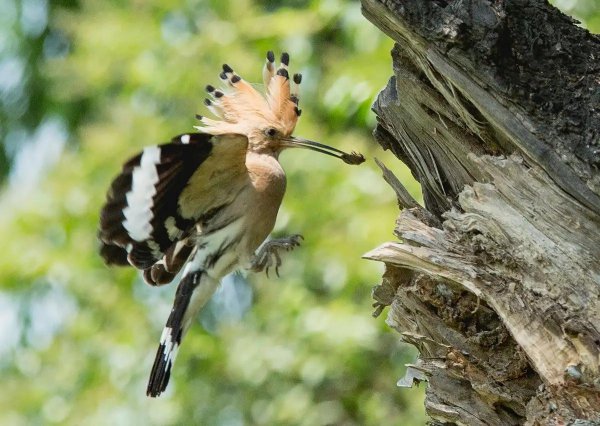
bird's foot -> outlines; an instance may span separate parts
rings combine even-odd
[[[274,267],[277,276],[279,277],[278,267],[282,264],[281,258],[279,253],[281,250],[290,251],[299,246],[303,239],[302,235],[296,234],[285,238],[279,238],[270,240],[264,243],[258,250],[251,262],[250,269],[254,272],[260,272],[265,271],[268,278],[269,273],[269,268]]]

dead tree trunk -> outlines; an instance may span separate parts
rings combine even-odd
[[[387,264],[382,284],[373,290],[378,310],[390,304],[387,323],[421,351],[418,362],[411,366],[401,384],[427,379],[426,410],[436,424],[497,425],[527,425],[599,424],[600,418],[600,107],[600,38],[588,33],[543,0],[465,1],[435,0],[362,0],[363,14],[397,42],[392,54],[395,73],[374,104],[379,123],[374,133],[378,142],[407,164],[422,186],[425,206],[420,207],[384,167],[384,175],[397,192],[401,212],[394,231],[400,242],[387,242],[364,256]]]

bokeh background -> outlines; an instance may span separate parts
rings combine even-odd
[[[361,16],[359,3],[341,0],[306,0],[268,1],[234,0],[82,1],[0,0],[0,378],[0,425],[63,424],[90,425],[177,424],[228,425],[423,425],[423,388],[399,389],[394,385],[416,353],[384,324],[384,317],[371,318],[371,287],[379,282],[382,266],[359,259],[363,253],[390,238],[397,209],[392,191],[383,182],[372,158],[378,156],[405,182],[415,197],[420,198],[418,186],[395,158],[377,148],[370,136],[375,120],[369,105],[391,74],[390,41]],[[285,256],[280,278],[240,274],[228,278],[188,335],[178,357],[168,392],[158,400],[145,397],[145,386],[160,333],[171,306],[175,285],[150,289],[134,270],[106,268],[96,253],[98,212],[110,182],[125,160],[145,146],[170,140],[170,136],[193,129],[195,112],[203,114],[204,85],[217,83],[221,64],[226,62],[248,80],[258,82],[266,50],[290,52],[292,72],[302,72],[301,105],[303,112],[296,134],[367,155],[368,163],[354,168],[328,157],[298,150],[283,153],[281,160],[290,181],[274,234],[302,233],[306,239],[303,247]],[[599,32],[600,12],[596,0],[560,0],[559,6]]]

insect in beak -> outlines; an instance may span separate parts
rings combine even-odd
[[[355,152],[347,153],[330,146],[306,139],[295,137],[290,137],[282,140],[282,147],[301,148],[305,148],[336,157],[342,159],[346,164],[357,165],[362,163],[366,160],[363,155]]]

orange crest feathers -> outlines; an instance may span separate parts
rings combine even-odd
[[[273,52],[269,50],[263,70],[263,79],[266,91],[265,95],[256,90],[253,86],[237,75],[229,65],[224,64],[220,78],[226,84],[226,88],[219,90],[209,84],[206,88],[207,92],[211,95],[212,99],[205,99],[205,104],[218,119],[213,119],[197,116],[203,125],[196,127],[199,131],[214,135],[229,134],[234,133],[249,136],[252,132],[269,127],[275,127],[288,137],[293,131],[301,112],[298,108],[298,86],[301,82],[301,74],[294,74],[292,83],[288,74],[289,56],[286,52],[282,54],[279,68],[275,70],[275,58]]]

